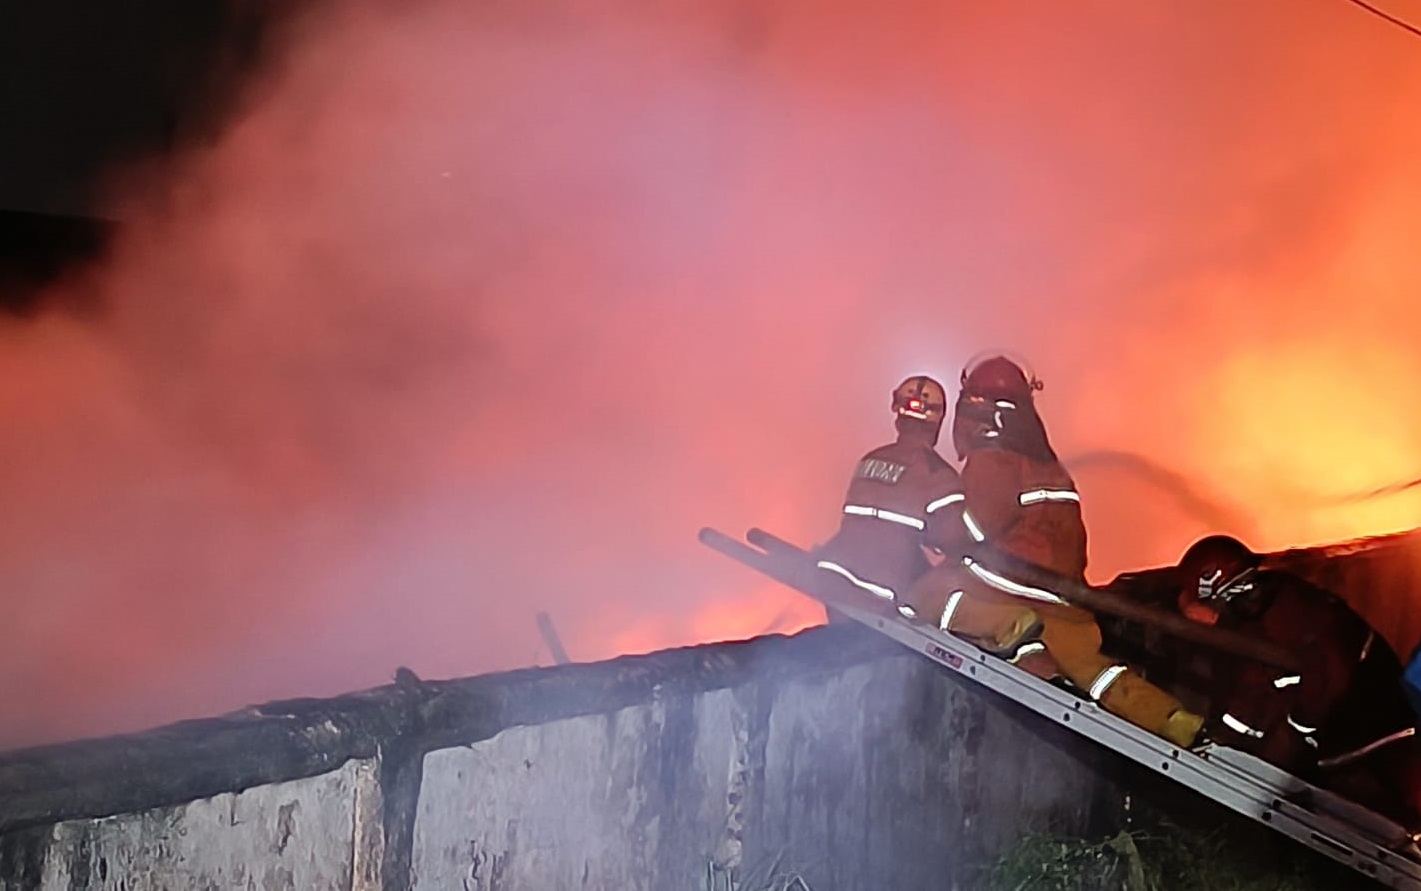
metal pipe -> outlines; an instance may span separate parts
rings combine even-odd
[[[1015,581],[1057,593],[1071,604],[1094,612],[1108,614],[1143,624],[1170,635],[1220,651],[1295,672],[1302,670],[1302,662],[1295,653],[1274,643],[1238,632],[1197,623],[1177,613],[1145,605],[1107,589],[1092,587],[1082,582],[1060,576],[996,550],[980,545],[975,550],[974,558]]]
[[[557,633],[549,614],[539,610],[536,614],[536,619],[540,633],[550,650],[556,664],[561,665],[569,664],[571,661]]]
[[[1318,767],[1326,769],[1341,766],[1359,759],[1384,746],[1415,736],[1418,728],[1408,727],[1390,734],[1352,751],[1318,761]]]

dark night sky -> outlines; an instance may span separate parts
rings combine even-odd
[[[233,32],[243,11],[221,0],[151,0],[143,4],[118,4],[96,0],[10,0],[0,8],[0,121],[0,209],[83,216],[96,211],[85,193],[94,176],[109,159],[161,151],[171,144],[181,121],[199,108],[215,62],[241,38]]]
[[[95,184],[108,164],[160,154],[216,125],[228,103],[234,73],[254,59],[266,14],[267,0],[150,0],[142,4],[121,4],[96,0],[9,0],[0,6],[0,227],[0,305],[12,310],[27,308],[37,288],[67,264],[97,253],[113,225],[97,221],[115,216],[95,194]]]

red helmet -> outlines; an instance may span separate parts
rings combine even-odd
[[[1180,562],[1179,568],[1182,587],[1178,599],[1181,610],[1189,618],[1209,624],[1216,622],[1220,614],[1229,611],[1248,611],[1256,600],[1254,581],[1262,558],[1236,539],[1225,535],[1213,535],[1200,540],[1188,549]]]
[[[892,410],[898,415],[938,425],[942,423],[946,409],[946,395],[945,390],[940,383],[930,377],[919,375],[904,380],[893,392]]]
[[[992,443],[1005,445],[1013,436],[1006,436],[1009,426],[1019,435],[1023,429],[1019,423],[1009,423],[1008,415],[1030,417],[1028,424],[1040,427],[1039,419],[1035,417],[1032,393],[1043,386],[1032,373],[1023,369],[1025,364],[1008,358],[997,350],[980,354],[966,365],[961,375],[961,388],[956,404],[953,425],[953,443],[960,459],[974,450]],[[1039,432],[1041,441],[1045,443],[1044,430]]]
[[[1042,389],[1042,383],[1020,364],[999,353],[986,353],[974,358],[964,369],[961,376],[962,391],[965,396],[994,402],[1000,400],[1023,404],[1032,400],[1034,391]]]

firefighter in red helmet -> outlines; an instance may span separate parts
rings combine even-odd
[[[1209,716],[1210,736],[1221,744],[1247,751],[1289,772],[1352,797],[1413,829],[1421,828],[1421,746],[1415,736],[1415,721],[1401,684],[1402,664],[1390,644],[1341,599],[1291,573],[1262,568],[1262,558],[1232,536],[1213,535],[1194,543],[1180,560],[1178,604],[1180,611],[1193,621],[1254,635],[1293,651],[1302,663],[1296,674],[1239,658],[1219,656],[1213,660]]]
[[[840,527],[836,535],[816,551],[817,568],[907,614],[901,595],[912,581],[931,567],[923,550],[923,531],[930,516],[962,500],[959,474],[935,449],[946,413],[946,394],[942,385],[930,377],[919,375],[904,380],[893,392],[891,406],[898,435],[893,443],[871,450],[857,462],[843,503]]]
[[[1075,483],[1053,451],[1033,399],[1042,384],[1018,363],[997,353],[975,360],[964,369],[953,424],[953,441],[962,465],[963,503],[953,517],[958,530],[938,531],[947,518],[940,518],[929,531],[929,539],[938,546],[957,533],[961,558],[947,561],[920,580],[909,596],[916,610],[945,630],[971,639],[991,652],[1009,656],[1039,640],[1065,677],[1108,710],[1183,747],[1194,744],[1204,719],[1187,711],[1178,700],[1150,684],[1129,667],[1100,653],[1102,634],[1091,612],[1070,605],[1061,595],[1013,580],[1007,567],[992,564],[995,551],[1084,584],[1087,540]]]

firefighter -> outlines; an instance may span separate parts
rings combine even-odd
[[[946,392],[939,382],[922,374],[906,379],[893,391],[891,404],[898,436],[893,443],[871,450],[857,463],[843,503],[840,529],[815,554],[818,568],[875,597],[885,605],[910,614],[900,595],[913,580],[931,567],[922,547],[924,530],[928,517],[962,500],[959,474],[935,449],[946,412]]]
[[[909,595],[915,609],[943,630],[969,638],[988,651],[1013,659],[1026,648],[1043,644],[1063,676],[1111,712],[1182,747],[1194,744],[1204,720],[1122,663],[1101,654],[1102,634],[1092,614],[1068,603],[1061,595],[1012,580],[1008,567],[993,564],[991,553],[996,551],[1084,585],[1087,539],[1074,480],[1055,455],[1033,401],[1042,384],[1005,356],[991,355],[971,363],[963,370],[952,430],[955,449],[965,463],[961,472],[965,499],[953,516],[959,531],[944,529],[947,518],[937,518],[927,532],[930,543],[952,553],[951,540],[956,536],[958,555],[923,577]]]
[[[1348,795],[1402,822],[1410,829],[1421,828],[1421,748],[1416,739],[1415,719],[1401,685],[1402,665],[1391,645],[1342,600],[1288,572],[1261,569],[1262,558],[1235,538],[1216,534],[1194,543],[1180,560],[1178,609],[1192,621],[1251,634],[1291,650],[1302,662],[1296,674],[1248,660],[1220,656],[1215,662],[1210,694],[1209,735],[1221,744],[1247,751],[1292,774]]]

